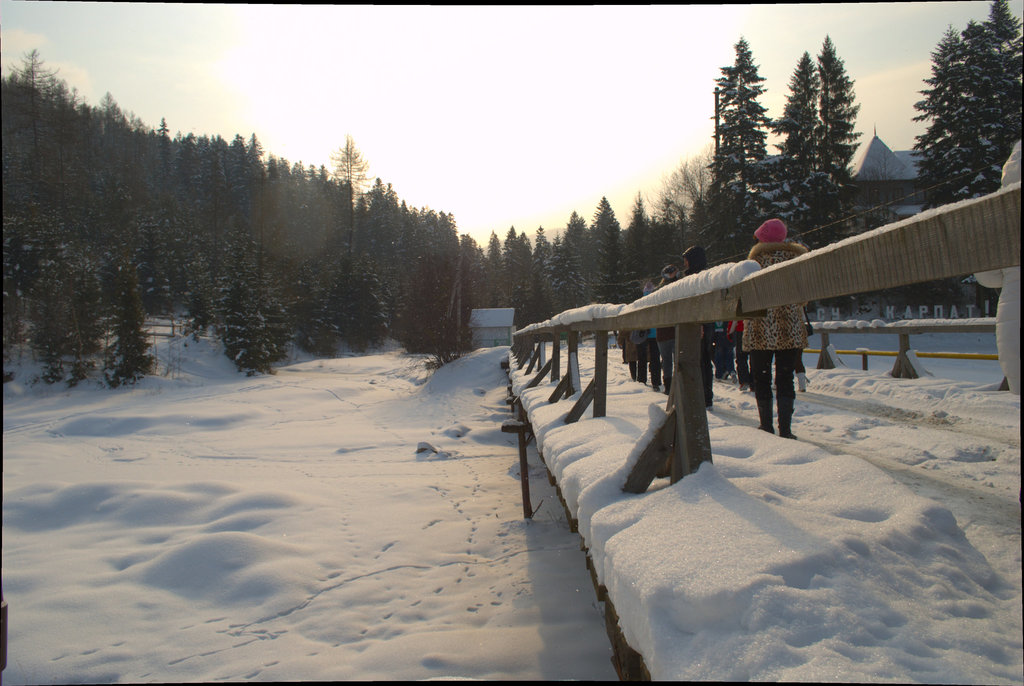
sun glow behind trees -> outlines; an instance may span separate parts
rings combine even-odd
[[[609,8],[373,7],[253,6],[238,9],[244,40],[228,52],[217,68],[250,117],[264,123],[266,149],[292,161],[328,165],[328,153],[342,145],[348,132],[375,170],[411,203],[454,213],[461,229],[483,244],[492,229],[502,235],[512,225],[532,233],[539,225],[560,231],[573,211],[588,212],[605,195],[625,213],[639,189],[652,189],[691,147],[704,145],[712,130],[709,88],[718,58],[727,59],[733,27],[744,10],[729,10],[724,21],[721,8],[687,7],[686,22],[670,21],[666,8]],[[301,37],[304,67],[283,61],[273,45],[287,45]],[[642,43],[644,68],[636,69],[638,45]],[[665,78],[666,68],[674,72],[671,84]],[[680,73],[672,64],[688,65]],[[694,101],[699,91],[707,102]]]
[[[908,149],[923,128],[911,120],[936,41],[948,25],[963,26],[970,19],[985,20],[988,2],[871,3],[727,6],[468,7],[160,4],[152,3],[18,3],[3,0],[3,71],[34,47],[93,106],[108,92],[153,128],[165,117],[171,132],[232,136],[255,133],[269,155],[319,167],[350,133],[377,174],[413,205],[453,213],[460,229],[484,245],[492,229],[502,237],[511,225],[532,234],[540,224],[551,234],[564,229],[573,210],[587,216],[603,196],[622,219],[640,191],[650,204],[662,181],[682,161],[700,153],[712,141],[713,84],[739,37],[747,38],[767,87],[763,102],[772,117],[781,115],[792,67],[805,50],[815,51],[826,34],[832,37],[856,85],[861,108],[857,130],[869,138],[874,128],[896,149]],[[1020,0],[1010,7],[1020,17]]]

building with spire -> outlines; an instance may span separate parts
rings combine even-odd
[[[857,190],[854,206],[861,228],[872,228],[917,214],[923,209],[925,197],[917,182],[917,151],[911,150],[894,152],[879,138],[876,131],[871,140],[859,148],[852,164],[852,174]]]

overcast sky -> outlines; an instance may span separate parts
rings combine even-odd
[[[985,21],[990,2],[837,3],[780,5],[574,6],[370,6],[28,2],[0,0],[0,45],[5,75],[32,48],[93,106],[107,93],[153,128],[165,117],[171,132],[247,137],[254,132],[267,153],[306,165],[329,164],[329,155],[351,135],[371,167],[409,205],[453,213],[459,228],[484,245],[493,230],[503,239],[511,225],[532,237],[539,225],[550,235],[563,228],[574,209],[590,222],[601,197],[606,195],[624,228],[638,192],[652,201],[668,172],[712,143],[715,79],[734,62],[737,40],[746,37],[768,92],[761,101],[772,118],[781,115],[792,74],[804,51],[816,58],[828,34],[854,83],[860,110],[857,128],[866,144],[874,130],[893,150],[910,149],[924,125],[912,121],[935,48],[949,25],[961,31],[969,20]],[[1020,18],[1024,0],[1013,0],[1011,10]]]

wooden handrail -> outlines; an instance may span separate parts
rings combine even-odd
[[[534,349],[549,341],[557,348],[562,333],[568,333],[568,356],[571,387],[558,387],[549,402],[581,392],[575,343],[580,333],[594,332],[600,349],[596,359],[592,394],[583,393],[572,409],[573,421],[580,417],[592,400],[595,418],[606,414],[607,331],[676,327],[676,370],[670,392],[671,421],[676,421],[674,432],[667,425],[656,433],[663,444],[674,434],[670,467],[673,481],[697,469],[701,462],[712,461],[707,421],[701,384],[693,374],[696,362],[682,363],[700,344],[700,323],[762,316],[768,308],[872,291],[1020,265],[1020,209],[1021,187],[1018,183],[990,195],[937,208],[752,273],[736,268],[738,281],[699,292],[696,284],[706,283],[700,274],[685,278],[677,288],[679,296],[665,302],[667,291],[624,305],[598,305],[566,311],[545,322],[534,323],[515,332],[512,349],[521,369]],[[918,322],[872,327],[820,326],[823,353],[818,368],[829,362],[825,353],[831,333],[897,333],[901,341],[893,376],[916,376],[909,349],[909,335],[936,331],[965,330],[995,330],[991,320],[982,324],[966,321],[938,328]],[[646,488],[657,465],[638,465],[628,482],[638,492]],[[735,270],[720,264],[718,274],[732,275]],[[644,452],[656,461],[662,447]],[[558,360],[557,350],[552,351],[552,360]]]
[[[565,312],[549,321],[527,325],[513,336],[570,331],[589,332],[662,327],[682,323],[702,323],[760,316],[766,308],[879,290],[994,269],[1020,265],[1020,208],[1021,188],[1019,183],[985,197],[947,205],[865,233],[756,272],[729,287],[679,298],[673,301],[642,307],[635,303],[624,306],[599,306],[617,311],[611,315],[588,318],[583,314],[577,322],[559,323]]]

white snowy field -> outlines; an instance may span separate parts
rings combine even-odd
[[[161,363],[172,362],[175,378],[148,378],[133,389],[28,387],[21,378],[4,385],[3,492],[3,592],[10,614],[9,656],[3,684],[64,683],[365,680],[408,680],[441,677],[538,680],[615,678],[607,634],[577,534],[568,532],[560,506],[538,463],[533,476],[534,497],[545,500],[533,522],[523,521],[515,438],[499,430],[509,415],[501,361],[508,349],[482,350],[427,377],[422,359],[397,352],[291,364],[272,376],[245,377],[211,344],[177,341],[161,348]],[[439,450],[416,452],[422,441]]]
[[[160,351],[172,374],[119,390],[28,385],[28,369],[4,386],[3,593],[10,606],[10,647],[4,683],[277,681],[367,679],[615,679],[604,623],[576,533],[570,533],[533,444],[530,450],[534,520],[523,521],[514,437],[499,431],[507,412],[501,349],[479,351],[428,376],[419,358],[396,352],[290,363],[273,376],[241,377],[213,345],[176,339]],[[714,461],[675,485],[658,479],[643,496],[620,492],[631,461],[664,408],[664,397],[632,381],[612,350],[607,418],[561,424],[570,402],[547,405],[548,385],[524,393],[545,459],[557,476],[629,640],[658,679],[1022,683],[1019,397],[993,390],[1002,376],[996,362],[922,361],[936,376],[912,381],[888,378],[892,358],[871,358],[871,369],[814,370],[815,356],[805,355],[811,386],[797,398],[796,442],[757,432],[753,396],[721,382],[709,420]],[[919,350],[994,352],[994,336],[912,337]],[[835,337],[836,349],[869,347],[862,338]],[[584,345],[580,367],[588,377],[594,350]]]

